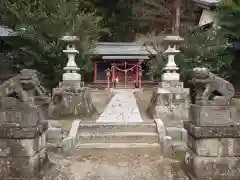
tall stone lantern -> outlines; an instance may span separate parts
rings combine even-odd
[[[177,72],[179,68],[177,66],[175,62],[175,55],[181,52],[178,50],[177,49],[177,45],[179,45],[184,39],[179,36],[166,36],[164,39],[164,44],[167,44],[168,46],[167,50],[163,53],[168,56],[168,60],[166,65],[164,69],[165,73],[161,76],[162,81],[178,81],[180,80],[180,76]]]
[[[68,61],[66,67],[64,67],[65,74],[64,72],[63,76],[63,80],[62,85],[64,86],[68,86],[78,89],[81,87],[81,74],[79,73],[80,69],[77,65],[75,61],[75,56],[80,53],[79,52],[76,48],[75,45],[78,40],[79,42],[79,38],[75,36],[64,36],[60,39],[68,44],[66,50],[63,50],[64,53],[67,54],[68,58]]]
[[[67,44],[67,48],[63,51],[68,57],[68,61],[64,70],[65,72],[62,77],[63,81],[59,83],[59,87],[54,88],[52,95],[52,100],[51,104],[49,108],[49,117],[56,119],[66,117],[77,117],[75,118],[84,117],[89,117],[96,112],[96,109],[92,103],[92,100],[90,94],[89,88],[83,86],[81,75],[79,72],[80,68],[77,65],[75,61],[75,56],[80,52],[76,48],[76,42],[79,41],[79,38],[75,36],[64,36],[60,39]]]
[[[179,36],[166,36],[164,39],[164,44],[166,44],[167,48],[164,54],[168,56],[168,60],[164,68],[164,72],[161,77],[161,81],[158,87],[154,90],[152,98],[148,110],[155,119],[160,119],[164,122],[165,127],[169,129],[179,127],[179,131],[181,132],[183,128],[182,120],[188,120],[189,94],[189,88],[184,88],[183,84],[180,80],[180,74],[177,72],[179,69],[175,62],[175,55],[181,52],[176,48],[184,39]]]

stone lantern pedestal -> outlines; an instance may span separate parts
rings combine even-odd
[[[64,36],[60,39],[67,43],[67,49],[62,51],[68,55],[68,61],[66,67],[64,67],[63,81],[59,83],[59,87],[53,89],[52,102],[49,108],[49,116],[55,119],[61,117],[70,117],[91,116],[96,110],[92,103],[90,95],[88,88],[84,87],[84,84],[81,79],[81,75],[77,72],[81,69],[77,65],[75,61],[75,57],[79,52],[75,46],[76,43],[79,39],[75,36]]]
[[[172,139],[181,140],[185,140],[186,136],[186,132],[183,128],[183,121],[188,119],[189,95],[189,89],[183,87],[183,82],[180,81],[180,76],[178,72],[177,72],[179,68],[177,66],[174,59],[176,54],[178,54],[180,51],[175,48],[184,40],[178,36],[168,36],[164,38],[164,43],[168,45],[168,47],[165,53],[168,57],[168,60],[161,78],[161,82],[159,84],[155,89],[152,96],[150,104],[148,108],[148,112],[156,119],[161,120],[165,127],[166,135],[171,137]]]

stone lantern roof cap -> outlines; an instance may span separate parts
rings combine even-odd
[[[79,41],[79,38],[76,36],[71,36],[67,35],[62,37],[61,36],[61,40],[67,42],[72,42]]]
[[[167,36],[164,38],[164,42],[162,43],[169,44],[179,44],[185,40],[181,37],[179,36]]]
[[[167,55],[172,54],[176,54],[180,53],[180,50],[178,50],[174,48],[169,48],[163,53]]]

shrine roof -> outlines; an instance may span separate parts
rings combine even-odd
[[[216,6],[220,1],[221,0],[192,0],[197,3],[197,5],[205,9],[214,9]]]
[[[106,42],[98,42],[93,50],[93,54],[96,55],[118,55],[126,55],[139,56],[143,55],[148,56],[153,55],[157,55],[157,52],[151,47],[147,47],[142,44],[136,43],[128,43],[116,42],[112,43]]]

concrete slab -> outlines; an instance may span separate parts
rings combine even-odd
[[[114,96],[107,106],[103,113],[102,113],[97,121],[97,123],[100,122],[110,122],[121,123],[126,124],[136,122],[143,122],[142,118],[139,111],[136,101],[136,99],[133,93],[133,90],[119,89],[115,91],[115,95]]]

